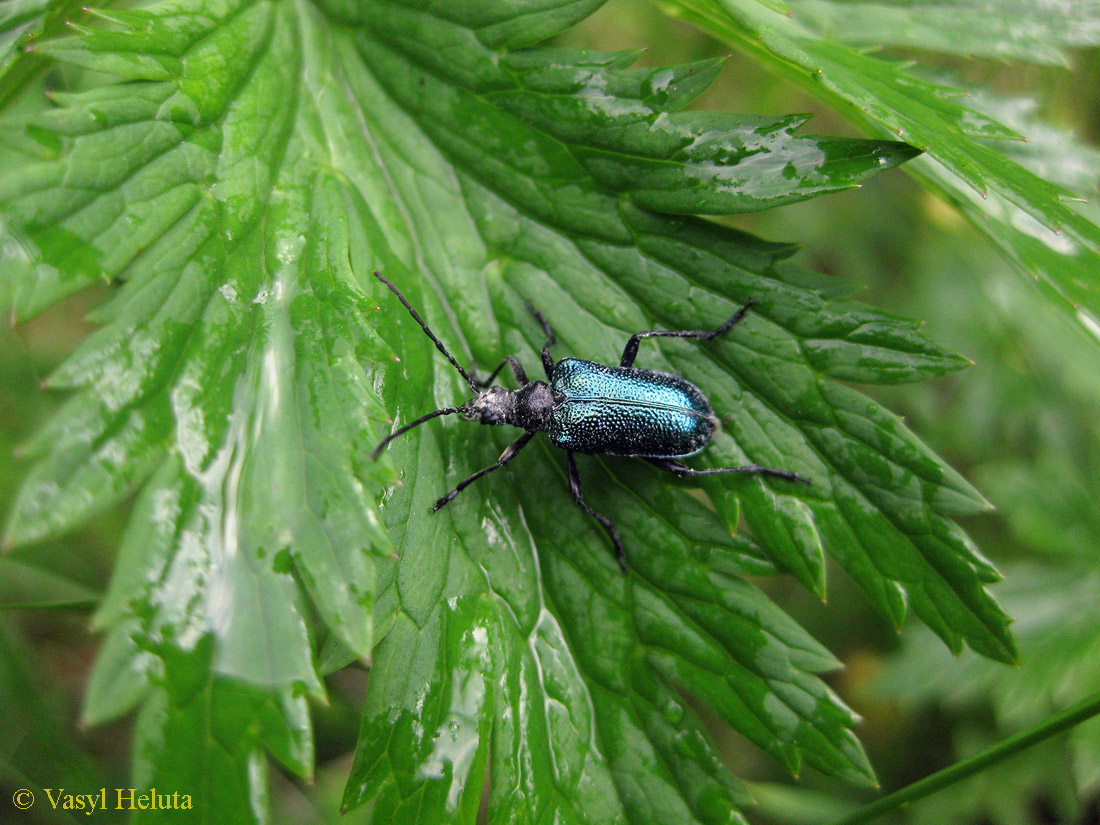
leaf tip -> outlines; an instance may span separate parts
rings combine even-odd
[[[824,551],[819,545],[815,548],[816,552],[814,557],[811,561],[811,568],[808,572],[808,577],[812,578],[809,583],[812,591],[824,605],[827,601],[827,577]]]

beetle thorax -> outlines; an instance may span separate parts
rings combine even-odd
[[[564,399],[555,393],[546,381],[534,381],[515,391],[511,391],[499,386],[494,386],[476,396],[466,404],[466,417],[485,425],[509,424],[530,431],[544,431],[548,429],[553,408]]]
[[[542,381],[533,381],[514,393],[516,401],[515,411],[516,415],[515,424],[526,430],[546,431],[550,428],[551,415],[555,407],[564,401],[564,395],[554,391],[549,383]]]

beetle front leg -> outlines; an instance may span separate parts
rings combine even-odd
[[[436,512],[456,497],[464,488],[481,477],[502,467],[514,458],[531,439],[535,435],[535,431],[529,431],[507,447],[496,463],[473,474],[458,484],[451,492],[437,500],[431,509]]]
[[[482,381],[475,378],[476,385],[480,388],[486,388],[492,385],[492,382],[501,371],[505,365],[510,366],[513,376],[519,387],[525,386],[529,383],[524,369],[522,365],[515,356],[507,356],[489,376]]]
[[[589,515],[597,520],[607,531],[614,545],[616,559],[624,574],[627,570],[625,562],[625,551],[614,524],[609,518],[594,510],[585,503],[582,498],[580,479],[573,452],[569,451],[567,455],[568,476],[571,493],[576,503]]]
[[[671,459],[648,458],[649,462],[660,468],[681,476],[698,476],[728,474],[748,474],[767,475],[791,481],[801,482],[810,485],[811,481],[792,472],[784,471],[753,464],[734,467],[697,470]]]
[[[712,331],[647,331],[636,333],[629,339],[622,356],[620,366],[625,367],[632,366],[637,354],[640,339],[651,337],[664,337],[687,338],[703,341],[708,341],[726,332],[743,318],[751,306],[756,302],[750,298],[741,308],[741,309],[717,329]]]

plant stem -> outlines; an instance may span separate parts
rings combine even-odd
[[[985,750],[881,798],[840,819],[834,821],[831,825],[856,825],[871,821],[882,815],[922,798],[973,775],[988,767],[1053,736],[1095,715],[1100,714],[1100,691],[1083,699],[1036,726],[1020,732]]]

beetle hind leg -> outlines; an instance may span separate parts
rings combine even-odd
[[[790,481],[802,482],[808,485],[812,483],[809,479],[788,471],[784,471],[755,464],[744,465],[735,467],[698,470],[671,459],[648,458],[649,462],[662,469],[680,476],[700,476],[726,474],[745,474],[766,475]]]
[[[712,331],[700,330],[666,331],[645,331],[637,333],[631,336],[626,345],[620,363],[621,367],[631,367],[636,357],[640,340],[644,338],[659,337],[688,338],[701,341],[708,341],[725,333],[743,318],[755,301],[750,298],[736,313],[718,328]]]
[[[583,500],[579,475],[573,452],[569,451],[567,455],[568,475],[571,494],[578,506],[602,525],[608,533],[613,543],[617,562],[623,572],[627,572],[624,549],[613,521],[590,507]]]

